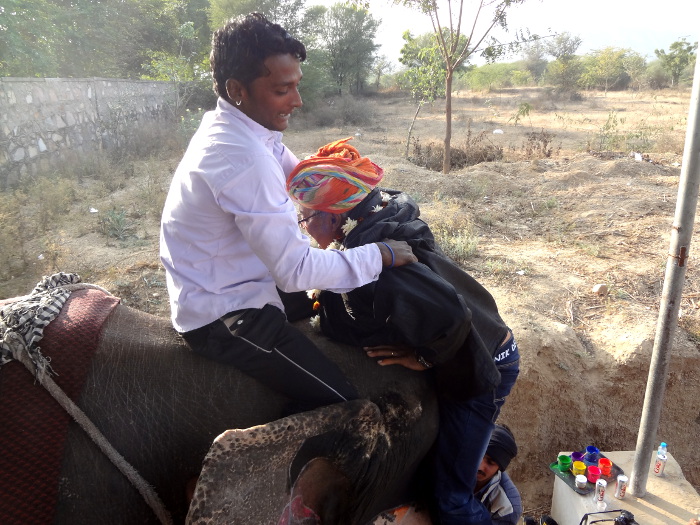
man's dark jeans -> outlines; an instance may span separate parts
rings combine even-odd
[[[435,483],[434,492],[437,504],[437,512],[440,525],[491,525],[491,514],[479,500],[474,497],[477,470],[486,451],[494,425],[505,399],[512,389],[519,373],[519,354],[517,344],[512,336],[496,352],[494,358],[501,377],[500,383],[494,391],[460,402],[444,398],[440,398],[440,426],[436,446]]]

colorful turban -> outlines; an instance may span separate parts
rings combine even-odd
[[[307,208],[337,214],[348,211],[356,206],[383,178],[383,170],[367,158],[361,156],[356,148],[346,144],[352,137],[330,143],[320,148],[316,154],[300,162],[288,176],[286,184],[288,193],[294,201]]]

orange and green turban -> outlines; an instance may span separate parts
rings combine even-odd
[[[384,170],[359,153],[357,149],[347,144],[352,137],[333,142],[320,148],[316,154],[300,162],[288,176],[286,184],[288,193],[295,202],[307,208],[337,214],[348,211],[356,206],[382,180]]]

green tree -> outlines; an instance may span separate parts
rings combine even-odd
[[[578,87],[580,78],[583,71],[583,65],[580,57],[573,56],[566,59],[557,59],[548,63],[545,78],[546,82],[563,92],[574,92]]]
[[[427,103],[431,103],[439,96],[444,96],[445,82],[445,64],[438,45],[433,34],[428,33],[414,38],[407,30],[402,36],[404,42],[399,60],[407,68],[399,76],[399,85],[410,92],[412,97],[417,103],[417,108],[408,130],[405,151],[405,156],[408,157],[410,143],[412,131],[422,106]]]
[[[529,42],[523,45],[521,55],[526,69],[528,70],[535,82],[539,82],[544,76],[548,62],[545,57],[547,53],[546,46],[541,40],[536,40],[538,41]]]
[[[444,5],[439,5],[437,0],[401,0],[404,4],[418,8],[430,17],[435,37],[445,65],[445,116],[446,120],[444,144],[443,173],[449,173],[451,165],[452,107],[452,85],[456,69],[468,61],[475,52],[479,52],[488,59],[492,61],[504,52],[506,48],[493,38],[487,39],[494,28],[498,27],[507,32],[507,11],[513,6],[524,3],[526,0],[445,0]],[[467,29],[463,31],[462,24],[468,22]]]
[[[372,65],[371,72],[375,78],[375,89],[379,90],[381,84],[381,80],[383,76],[393,73],[394,67],[390,60],[384,55],[382,55],[377,57]]]
[[[270,20],[280,25],[292,35],[298,38],[304,33],[304,24],[305,0],[210,0],[209,17],[211,28],[218,28],[230,19],[240,15],[245,15],[252,12],[258,12],[263,14]]]
[[[581,44],[581,38],[577,36],[574,36],[567,32],[564,32],[557,35],[551,40],[544,45],[547,54],[558,60],[560,59],[565,60],[573,58]]]
[[[531,85],[536,82],[531,73],[527,68],[523,62],[514,64],[514,69],[511,70],[511,84],[517,86],[524,86]]]
[[[177,44],[177,19],[175,13],[170,7],[170,0],[79,0],[62,2],[56,1],[64,5],[55,23],[63,30],[63,43],[58,47],[59,75],[71,77],[82,76],[99,76],[131,78],[138,78],[142,75],[141,65],[148,60],[149,51],[172,51]]]
[[[671,78],[671,86],[677,85],[681,75],[686,67],[691,63],[695,56],[695,49],[697,51],[698,43],[691,44],[686,42],[685,38],[680,38],[682,39],[671,44],[668,51],[656,49],[655,53],[657,57],[661,62],[663,67],[669,74]]]
[[[637,52],[628,49],[623,61],[623,66],[625,73],[630,77],[630,85],[634,88],[636,85],[636,89],[640,90],[645,80],[645,76],[647,68],[647,63],[646,58]]]
[[[433,34],[429,33],[415,37],[407,30],[402,36],[404,43],[400,52],[399,62],[407,67],[401,76],[401,83],[403,87],[408,89],[415,101],[434,101],[437,97],[444,97],[446,71],[444,61],[438,44]]]
[[[515,73],[519,71],[519,63],[494,63],[487,64],[474,68],[465,74],[465,78],[472,89],[492,90],[497,87],[510,87],[513,83],[513,79],[519,77]]]
[[[138,78],[142,74],[141,67],[151,51],[173,51],[177,43],[178,20],[172,6],[177,0],[8,0],[2,8],[0,27],[2,74],[9,76],[40,76],[81,77],[92,76]]]
[[[316,46],[321,49],[320,58],[324,67],[328,72],[335,84],[337,94],[341,95],[345,87],[349,87],[357,93],[362,90],[368,74],[371,68],[378,45],[373,42],[380,22],[372,17],[367,9],[347,4],[335,4],[326,10],[316,30],[317,36]]]
[[[0,76],[30,77],[39,76],[57,76],[57,68],[55,44],[60,40],[60,35],[52,22],[57,16],[57,5],[45,0],[5,0],[0,8]]]
[[[209,22],[209,14],[210,0],[187,0],[182,8],[179,12],[178,21],[180,25],[189,22],[193,22],[195,33],[195,42],[200,52],[208,55],[210,50],[210,46],[212,34],[211,24]]]
[[[142,78],[172,82],[175,92],[175,107],[171,109],[175,115],[179,115],[195,92],[203,84],[210,85],[208,64],[205,57],[197,50],[196,40],[197,32],[193,22],[186,22],[179,27],[178,32],[180,43],[177,54],[160,51],[150,51],[150,61],[142,66],[147,72]]]
[[[556,59],[548,63],[545,76],[547,82],[555,86],[562,91],[567,92],[573,91],[577,88],[583,69],[580,57],[575,54],[581,44],[581,39],[566,32],[557,35],[545,44],[546,53]]]
[[[659,60],[652,60],[647,66],[645,73],[645,78],[648,85],[651,89],[660,89],[667,88],[671,82],[670,76],[663,66],[662,62]]]
[[[628,82],[629,78],[625,71],[624,64],[624,60],[627,54],[627,50],[611,47],[607,47],[603,49],[594,51],[585,57],[583,62],[584,72],[580,81],[588,87],[595,87],[603,90],[605,94],[612,87],[617,87],[622,83]]]

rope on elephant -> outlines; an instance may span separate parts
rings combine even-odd
[[[90,437],[100,449],[140,493],[146,502],[152,509],[162,524],[169,525],[173,523],[171,515],[152,487],[143,478],[116,450],[92,422],[51,377],[55,372],[50,367],[50,359],[42,355],[38,343],[43,337],[44,328],[57,317],[72,292],[79,289],[90,288],[98,288],[108,295],[112,295],[98,286],[80,282],[80,277],[76,274],[67,274],[61,272],[44,278],[29,294],[7,305],[0,310],[0,366],[14,359],[19,361],[33,374],[35,378]]]
[[[100,449],[130,482],[138,491],[154,512],[163,525],[173,525],[172,516],[153,488],[136,470],[109,442],[100,431],[85,414],[63,391],[53,380],[49,375],[39,372],[27,353],[21,353],[18,360],[31,372],[37,374],[40,382],[52,396],[81,427],[90,437]]]

